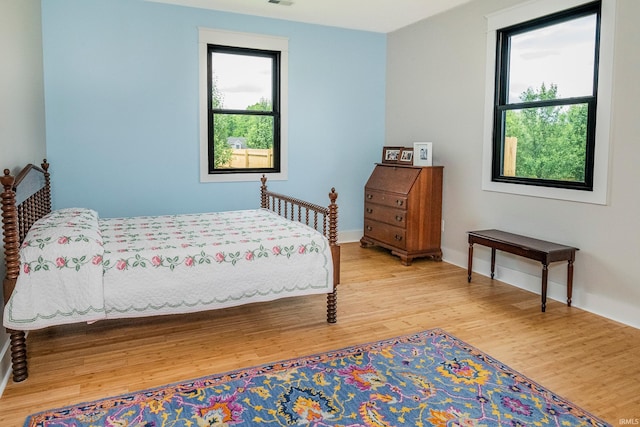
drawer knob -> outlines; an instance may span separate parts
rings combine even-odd
[[[400,235],[395,235],[395,240],[400,241],[402,240],[402,236]]]
[[[367,213],[371,214],[373,211],[373,209],[369,208],[366,209]]]
[[[404,202],[403,200],[398,199],[396,202],[397,205],[399,206],[403,206]]]
[[[370,226],[368,226],[366,227],[367,231],[372,231],[372,227]]]
[[[396,221],[401,222],[403,221],[403,217],[399,215],[396,216]]]
[[[372,194],[368,194],[366,195],[367,199],[372,199],[373,197],[373,195]]]

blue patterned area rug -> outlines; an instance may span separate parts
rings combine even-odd
[[[163,426],[332,426],[357,427],[420,426],[608,426],[605,422],[555,394],[475,348],[439,329],[356,346],[320,354],[250,368],[73,406],[38,413],[27,418],[24,426],[114,426],[158,427]]]

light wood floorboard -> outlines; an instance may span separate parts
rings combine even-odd
[[[9,384],[0,400],[0,427],[21,426],[30,413],[255,365],[301,356],[434,328],[441,328],[485,352],[554,392],[616,426],[624,424],[619,420],[640,420],[640,331],[556,301],[549,301],[546,313],[541,313],[537,295],[477,274],[471,284],[467,283],[466,270],[444,262],[416,259],[412,266],[405,267],[385,250],[378,248],[361,249],[357,243],[342,244],[342,281],[338,295],[338,324],[328,324],[325,320],[325,295],[308,296],[189,315],[101,322],[91,325],[70,325],[32,332],[28,338],[30,375],[26,382]]]

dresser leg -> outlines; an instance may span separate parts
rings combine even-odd
[[[402,265],[406,266],[410,266],[412,263],[412,258],[405,256],[401,255],[397,255],[400,257],[401,263]]]
[[[373,243],[364,237],[360,239],[360,246],[363,248],[367,248],[372,246],[373,244]]]

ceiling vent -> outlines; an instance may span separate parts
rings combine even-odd
[[[268,0],[269,3],[276,4],[284,6],[291,6],[293,3],[293,1],[287,0]]]

